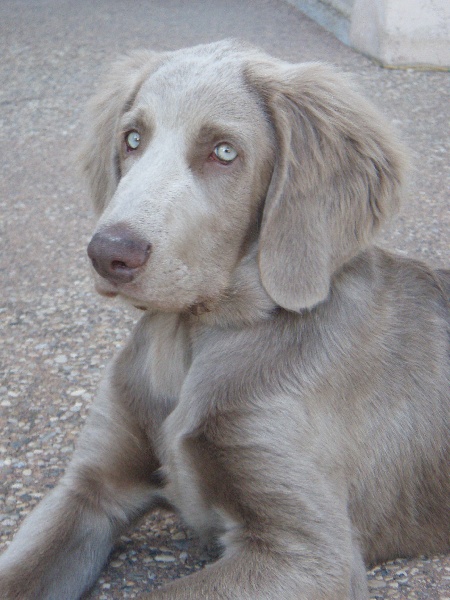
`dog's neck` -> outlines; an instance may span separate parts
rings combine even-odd
[[[274,314],[283,309],[268,294],[261,281],[258,263],[257,246],[255,245],[252,249],[239,263],[233,274],[230,286],[219,299],[196,306],[190,313],[191,322],[215,327],[228,328],[250,326],[258,322],[272,318]],[[372,298],[375,284],[375,264],[387,257],[387,253],[375,247],[370,247],[349,260],[345,265],[334,274],[330,282],[330,293],[326,300],[311,308],[306,308],[300,314],[307,315],[313,315],[317,312],[336,310],[342,305],[346,306],[357,298],[360,304],[359,296],[363,293],[363,298]]]
[[[235,269],[229,286],[224,292],[221,297],[213,301],[198,304],[190,308],[190,314],[193,321],[204,325],[221,327],[226,328],[248,326],[268,318],[279,308],[266,292],[261,282],[257,261],[257,246],[255,245],[247,255],[243,257]]]

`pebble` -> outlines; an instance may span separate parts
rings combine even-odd
[[[63,364],[67,363],[68,359],[67,356],[63,355],[59,355],[55,357],[54,362],[58,364]]]
[[[84,395],[86,392],[86,390],[82,388],[81,389],[77,389],[70,392],[69,393],[70,396],[76,397]]]
[[[164,563],[175,562],[176,558],[172,555],[160,554],[153,557],[156,562],[162,562]]]
[[[122,566],[123,565],[123,561],[121,560],[113,560],[109,562],[110,566],[114,568],[118,568]]]

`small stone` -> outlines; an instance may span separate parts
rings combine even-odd
[[[110,566],[114,568],[118,568],[122,566],[123,565],[123,561],[119,560],[113,560],[110,562]]]
[[[77,397],[81,396],[86,393],[86,390],[82,388],[78,389],[77,389],[70,392],[69,395],[73,397]]]
[[[175,562],[176,558],[172,555],[159,554],[154,557],[154,560],[158,562],[168,563],[171,562]]]
[[[373,589],[381,589],[386,587],[387,585],[385,581],[381,580],[370,580],[369,583],[369,587]]]
[[[11,519],[4,519],[2,522],[2,526],[8,527],[9,526],[13,526],[15,525],[15,521]]]

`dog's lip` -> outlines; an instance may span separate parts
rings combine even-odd
[[[173,311],[181,313],[186,313],[197,316],[201,316],[204,313],[210,312],[212,304],[211,298],[206,299],[202,297],[197,298],[196,301],[190,304],[168,307],[166,303],[149,302],[144,298],[141,297],[141,293],[132,293],[138,290],[130,284],[118,284],[107,280],[95,274],[94,284],[96,292],[101,296],[112,299],[119,296],[129,304],[141,311],[161,310],[165,312],[169,312]]]
[[[113,298],[117,296],[119,292],[117,288],[114,285],[104,281],[95,281],[95,288],[98,293],[104,297]]]
[[[112,283],[106,281],[100,280],[102,281],[96,281],[95,286],[96,291],[102,296],[109,298],[113,298],[117,297],[120,293],[120,291],[116,285]],[[144,311],[148,310],[148,307],[134,299],[124,296],[128,302],[129,302],[138,309]]]

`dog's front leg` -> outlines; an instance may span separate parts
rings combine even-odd
[[[239,540],[240,544],[213,564],[196,573],[175,581],[148,595],[144,595],[141,600],[315,600],[369,600],[366,573],[361,555],[356,546],[354,560],[342,555],[333,560],[336,548],[331,547],[327,557],[320,548],[321,540],[312,538],[302,540],[297,553],[292,553],[287,546],[283,549],[283,539],[277,540],[272,547],[269,540],[264,540],[265,535],[252,537],[252,533],[248,532]],[[280,532],[281,536],[290,537],[287,532]],[[336,546],[341,545],[341,540],[336,539]]]
[[[167,456],[168,482],[166,489],[169,498],[178,496],[177,504],[188,522],[192,524],[208,509],[208,519],[216,516],[224,551],[222,558],[202,571],[172,583],[150,594],[148,600],[360,600],[369,598],[362,557],[355,540],[347,508],[347,493],[339,462],[324,452],[320,429],[314,426],[298,405],[290,405],[275,397],[265,398],[263,393],[252,398],[255,402],[241,403],[238,408],[229,402],[204,415],[204,420],[192,419],[192,407],[201,404],[201,394],[194,393],[212,379],[192,375],[193,389],[186,385],[178,405],[165,422],[165,431],[173,441]],[[222,397],[222,390],[216,385],[217,397]],[[187,402],[188,394],[196,399],[194,403]],[[195,507],[201,504],[200,513]]]
[[[164,587],[140,598],[140,600],[365,600],[366,596],[354,598],[344,591],[335,595],[330,593],[321,585],[319,580],[314,582],[311,577],[304,577],[302,581],[296,574],[299,569],[299,565],[285,561],[285,557],[268,554],[262,547],[259,553],[249,547],[248,551],[243,549],[232,557],[224,558],[196,573],[171,583]]]
[[[313,574],[309,575],[305,572],[300,576],[301,562],[286,560],[286,556],[269,554],[261,548],[259,552],[242,550],[233,557],[221,559],[217,562],[192,575],[172,583],[148,595],[141,596],[139,600],[364,600],[368,599],[367,585],[364,578],[354,587],[352,586],[350,590],[343,585],[336,582],[332,589],[326,585],[326,572],[321,580],[320,575],[314,580]]]
[[[106,560],[116,538],[129,524],[151,507],[157,493],[158,483],[154,473],[159,466],[144,432],[129,411],[124,408],[111,381],[107,381],[96,403],[91,410],[90,417],[66,474],[58,485],[26,519],[12,543],[0,559],[0,599],[5,600],[75,600],[93,584]]]

